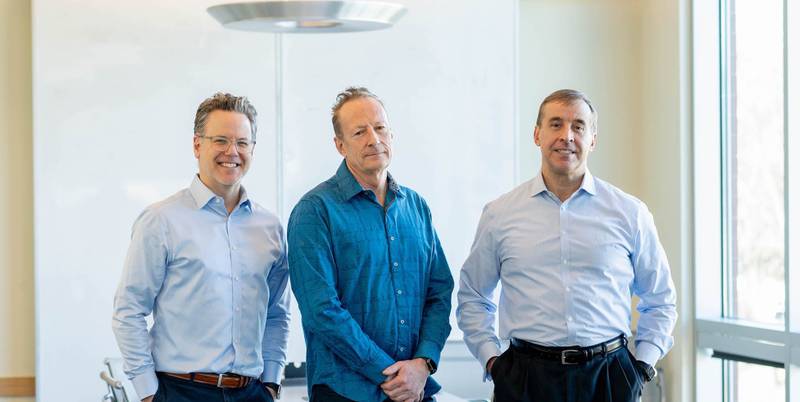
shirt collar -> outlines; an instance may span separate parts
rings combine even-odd
[[[595,195],[596,193],[595,179],[588,169],[587,169],[584,176],[580,189],[582,189],[591,195]]]
[[[346,164],[346,161],[343,159],[334,177],[337,183],[341,195],[344,200],[348,200],[365,190],[352,174]],[[405,198],[405,192],[394,179],[390,172],[387,175],[388,189],[392,191],[398,198]]]
[[[531,181],[530,188],[531,197],[536,196],[543,192],[547,192],[548,190],[545,184],[541,170],[538,175],[534,177]],[[596,190],[595,179],[588,169],[586,171],[580,187],[579,187],[578,191],[583,190],[591,195],[596,195]]]
[[[196,174],[190,186],[190,192],[194,200],[197,209],[201,209],[218,196],[212,191],[200,180],[199,175]],[[251,202],[244,187],[240,185],[240,198],[238,206],[252,212]]]

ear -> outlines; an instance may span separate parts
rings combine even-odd
[[[591,144],[589,149],[592,151],[595,149],[597,142],[597,132],[595,131],[592,135]]]
[[[193,138],[193,150],[195,158],[199,159],[201,140],[203,139],[196,132]]]
[[[538,146],[540,146],[539,130],[539,126],[537,124],[534,128],[534,143]]]
[[[333,139],[337,150],[340,154],[341,156],[345,157],[346,155],[344,148],[344,144],[343,142],[338,136],[334,136]]]

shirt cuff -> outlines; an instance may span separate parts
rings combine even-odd
[[[264,363],[264,369],[260,377],[262,382],[266,382],[280,384],[281,380],[282,373],[284,366],[282,363],[275,361],[270,360],[266,360]]]
[[[636,342],[636,351],[635,355],[637,360],[641,360],[654,368],[657,362],[661,357],[661,349],[655,345],[649,342],[645,341]]]
[[[386,380],[386,376],[382,374],[382,371],[396,362],[384,353],[378,353],[377,357],[369,360],[364,365],[359,368],[359,372],[376,384],[381,384]]]
[[[158,388],[158,379],[153,368],[151,366],[142,373],[131,378],[131,380],[138,397],[141,399],[154,395]]]
[[[415,358],[429,358],[438,366],[440,358],[441,351],[441,347],[436,343],[431,341],[426,341],[424,340],[420,342],[414,355]]]
[[[499,356],[502,352],[499,347],[499,346],[492,342],[487,342],[479,347],[478,352],[478,359],[481,364],[484,371],[483,381],[485,382],[491,379],[491,375],[487,369],[487,363],[492,357]]]

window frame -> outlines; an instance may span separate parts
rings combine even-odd
[[[800,264],[792,251],[800,254],[800,197],[800,5],[797,1],[783,0],[784,64],[784,180],[785,320],[782,326],[725,318],[725,301],[732,288],[723,256],[730,251],[730,242],[725,237],[727,209],[724,203],[725,136],[728,124],[726,112],[728,93],[725,71],[728,50],[725,41],[727,29],[727,0],[714,2],[692,1],[693,137],[693,172],[695,292],[695,400],[700,401],[727,401],[726,386],[722,360],[712,356],[714,351],[748,359],[782,363],[785,369],[786,401],[800,402]],[[790,65],[799,71],[792,77]],[[719,150],[719,152],[698,152],[698,150]],[[795,155],[794,163],[789,155]]]

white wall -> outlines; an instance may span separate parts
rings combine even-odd
[[[558,89],[567,88],[582,90],[590,97],[599,114],[599,130],[596,150],[590,156],[590,170],[597,176],[608,180],[629,193],[638,193],[639,179],[636,167],[641,163],[639,147],[642,112],[640,93],[641,78],[640,59],[641,13],[639,1],[598,0],[520,0],[519,79],[519,160],[520,180],[527,180],[538,172],[540,165],[540,150],[533,142],[533,130],[539,105],[546,96]]]
[[[253,166],[245,181],[251,196],[269,208],[275,207],[274,152],[273,114],[272,37],[224,30],[204,11],[213,1],[183,0],[145,0],[134,2],[36,0],[33,5],[35,217],[37,361],[37,398],[41,401],[87,401],[99,399],[105,391],[98,377],[103,357],[119,355],[111,330],[112,297],[119,279],[133,221],[144,206],[189,185],[197,166],[191,150],[194,113],[199,102],[219,89],[249,96],[259,110],[262,124]]]
[[[29,0],[0,0],[0,144],[0,202],[0,377],[30,377],[34,375],[33,262],[33,221],[31,95],[30,4]],[[0,397],[0,401],[28,402],[32,398],[6,398]]]
[[[694,317],[693,283],[694,265],[692,250],[692,217],[691,188],[692,182],[691,157],[691,78],[689,69],[691,61],[689,0],[649,0],[642,3],[642,36],[641,51],[642,81],[640,89],[642,120],[640,150],[642,161],[638,168],[642,200],[647,203],[653,215],[670,262],[678,296],[678,322],[674,332],[675,346],[662,364],[666,374],[666,394],[669,401],[693,401],[694,358],[695,352],[693,325]]]
[[[196,166],[190,150],[192,117],[197,104],[217,88],[251,96],[261,115],[261,128],[255,163],[244,183],[255,199],[275,210],[278,191],[283,190],[285,213],[304,192],[334,173],[340,159],[332,146],[329,111],[336,93],[348,84],[367,85],[384,98],[397,138],[393,175],[428,199],[450,263],[456,273],[466,255],[483,204],[513,186],[515,2],[509,0],[487,7],[483,1],[404,1],[410,11],[396,27],[385,31],[357,34],[284,36],[284,114],[286,170],[283,189],[276,188],[274,134],[274,36],[223,30],[203,11],[213,0],[147,0],[131,3],[96,0],[35,0],[33,10],[36,231],[37,392],[39,400],[91,400],[101,394],[102,388],[96,377],[103,356],[118,354],[110,329],[111,302],[127,246],[131,223],[143,206],[188,185]],[[479,381],[480,369],[476,363],[470,381]],[[295,340],[292,359],[299,352]],[[472,24],[482,19],[480,30]]]

